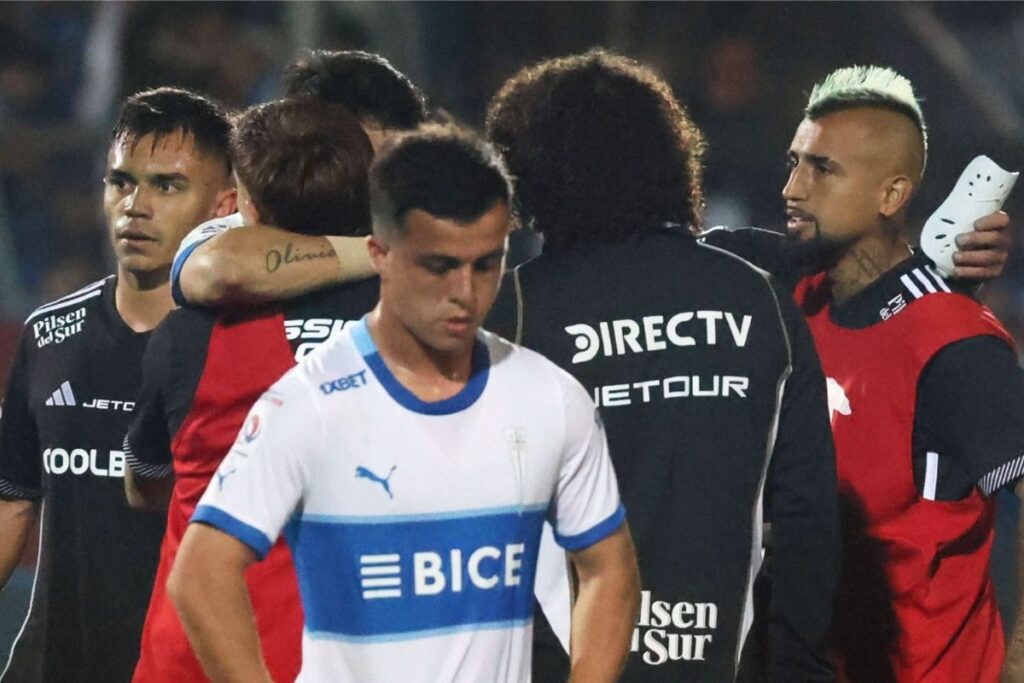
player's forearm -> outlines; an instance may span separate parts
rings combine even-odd
[[[130,468],[126,468],[124,481],[126,497],[130,507],[144,511],[160,512],[167,509],[173,488],[173,477],[143,477],[135,474]]]
[[[215,554],[193,552],[185,546],[186,537],[167,584],[167,591],[179,615],[191,645],[207,676],[214,683],[271,683],[271,677],[261,656],[260,645],[247,587],[244,580],[244,567],[227,561]]]
[[[302,235],[268,227],[254,226],[222,233],[198,246],[181,269],[180,282],[185,298],[193,304],[213,307],[262,303],[290,298],[335,283],[363,278],[372,274],[372,268],[363,238],[328,238]]]
[[[619,546],[612,561],[595,566],[587,562],[579,562],[575,555],[574,561],[580,581],[578,597],[573,609],[570,645],[571,655],[570,683],[617,681],[627,661],[630,641],[636,620],[639,603],[640,582],[631,540],[624,525],[620,530],[601,543],[611,542]]]
[[[38,512],[38,504],[32,501],[0,499],[0,590],[6,585],[20,559]]]

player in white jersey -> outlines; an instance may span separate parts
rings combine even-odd
[[[479,330],[497,291],[509,226],[509,184],[501,163],[479,139],[452,128],[430,127],[388,143],[370,171],[375,234],[367,244],[381,278],[381,302],[363,321],[332,338],[274,385],[257,403],[192,519],[168,586],[199,659],[213,681],[267,681],[242,578],[244,571],[284,532],[295,558],[306,620],[301,681],[529,681],[534,579],[542,525],[547,518],[575,565],[580,584],[572,631],[573,681],[616,681],[625,660],[638,600],[637,569],[601,422],[583,387],[543,357]]]

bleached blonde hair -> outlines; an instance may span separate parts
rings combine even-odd
[[[912,83],[907,78],[890,68],[875,66],[852,66],[835,70],[813,87],[804,111],[806,118],[813,120],[834,112],[864,107],[875,107],[887,109],[904,115],[911,119],[921,134],[924,158],[927,158],[927,129],[919,101],[915,95]]]

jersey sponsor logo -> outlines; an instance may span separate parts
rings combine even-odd
[[[364,478],[370,481],[380,484],[389,497],[389,498],[394,499],[390,486],[389,481],[398,466],[392,466],[389,471],[387,477],[381,477],[365,467],[361,466],[357,466],[355,474],[356,478]]]
[[[82,330],[87,311],[82,307],[66,313],[56,314],[41,318],[32,324],[33,335],[38,347],[41,348],[51,344],[59,344]]]
[[[746,347],[753,316],[747,315],[738,316],[726,311],[702,310],[680,312],[669,317],[658,315],[643,317],[639,322],[628,318],[601,322],[595,327],[583,323],[566,326],[565,331],[574,337],[574,344],[579,351],[572,356],[572,364],[588,362],[600,354],[606,357],[631,353],[640,353],[665,350],[670,346],[683,347],[702,345],[713,346],[728,338],[738,347]],[[721,331],[724,320],[728,335]]]
[[[324,341],[349,325],[357,323],[359,320],[348,320],[328,318],[311,318],[307,319],[290,319],[284,321],[286,337],[288,341],[300,341],[295,352],[295,357],[297,361],[307,355]]]
[[[837,414],[848,416],[852,414],[851,405],[843,387],[838,381],[831,377],[826,377],[827,389],[827,400],[830,413],[830,421],[834,424]]]
[[[638,382],[598,386],[593,388],[593,400],[598,407],[617,407],[662,400],[686,398],[747,398],[750,382],[749,378],[744,376],[724,375],[701,376],[697,375],[685,375]]]
[[[671,661],[706,661],[717,627],[718,608],[715,603],[670,602],[654,600],[651,591],[643,590],[641,596],[640,615],[631,640],[631,652],[640,654],[642,661],[651,666],[659,666]]]
[[[468,586],[487,591],[503,586],[508,587],[519,586],[522,580],[524,543],[509,543],[502,547],[487,545],[476,548],[467,553],[457,547],[446,552],[422,551],[412,553],[412,593],[417,596],[434,596],[445,592],[460,593]],[[360,556],[360,584],[364,600],[396,598],[402,597],[402,555],[397,553]]]
[[[366,375],[365,369],[355,373],[319,384],[320,391],[325,395],[329,395],[335,392],[347,390],[364,386],[367,384]]]
[[[329,600],[312,599],[304,607],[307,631],[312,636],[372,643],[378,638],[391,642],[424,637],[453,628],[517,628],[528,623],[533,613],[533,586],[541,528],[549,509],[547,504],[453,511],[411,515],[337,516],[305,513],[284,527],[305,589],[312,595],[332,596]],[[351,558],[338,561],[323,558]]]
[[[218,490],[223,490],[224,483],[227,478],[232,474],[236,473],[237,470],[233,467],[222,472],[226,468],[219,468],[215,474],[217,478]]]
[[[89,475],[104,477],[123,477],[125,469],[125,452],[118,450],[112,450],[105,452],[99,449],[66,448],[48,448],[43,451],[43,463],[46,473],[54,475],[62,475],[69,474],[78,476]]]
[[[79,407],[98,410],[108,410],[130,412],[134,409],[136,402],[98,398],[94,398],[78,403],[69,381],[64,381],[51,395],[45,402],[45,406],[58,407]]]

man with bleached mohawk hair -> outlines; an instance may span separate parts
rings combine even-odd
[[[925,256],[908,247],[908,206],[921,181],[927,156],[927,129],[910,81],[891,70],[877,67],[840,68],[814,87],[788,153],[790,174],[782,193],[786,201],[788,239],[805,262],[819,272],[798,282],[794,295],[808,319],[827,379],[843,518],[843,560],[833,639],[840,679],[853,682],[973,681],[981,683],[1024,680],[1024,639],[1016,627],[1005,662],[1003,637],[989,572],[996,492],[1010,486],[1024,498],[1024,430],[1018,408],[1024,401],[1024,372],[1017,365],[1011,337],[988,309],[950,285]]]

